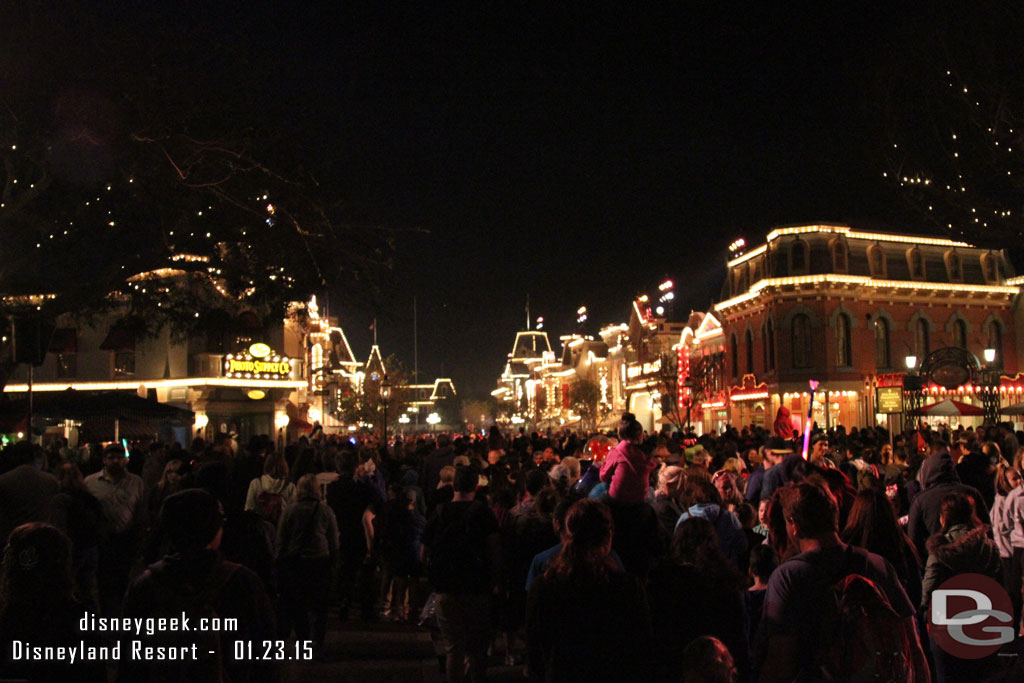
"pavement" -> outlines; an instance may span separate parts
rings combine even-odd
[[[316,681],[343,681],[347,683],[440,683],[445,680],[441,673],[430,629],[416,625],[395,623],[388,620],[364,621],[354,618],[342,623],[332,609],[322,661],[290,662],[283,667],[281,679],[284,683],[312,683]],[[504,667],[504,652],[497,648],[489,660],[488,681],[503,683],[525,683],[523,666]]]

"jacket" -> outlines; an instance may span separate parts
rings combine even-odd
[[[963,493],[970,496],[974,501],[978,517],[987,524],[989,520],[988,509],[980,492],[973,487],[961,483],[951,458],[948,452],[937,452],[928,457],[922,465],[919,476],[923,489],[913,500],[909,509],[908,534],[914,543],[920,557],[925,558],[927,554],[927,544],[929,537],[940,531],[941,500],[951,493]]]
[[[972,529],[965,525],[955,525],[945,533],[934,534],[927,542],[929,555],[922,587],[922,609],[927,610],[932,592],[953,575],[968,573],[977,573],[999,581],[1001,576],[1001,566],[998,549],[994,541],[988,538],[989,527],[985,525]]]
[[[691,507],[678,518],[676,530],[682,522],[691,517],[698,517],[704,519],[713,525],[719,540],[720,547],[723,553],[738,570],[741,566],[741,561],[748,549],[746,537],[742,530],[742,526],[734,513],[728,510],[724,510],[718,505],[714,503],[697,503]]]
[[[617,501],[627,503],[644,503],[647,497],[651,472],[659,465],[654,457],[649,457],[634,444],[628,441],[621,441],[608,454],[600,470],[600,480],[609,485],[608,495]]]

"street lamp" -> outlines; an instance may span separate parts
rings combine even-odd
[[[383,424],[384,446],[387,450],[388,438],[387,403],[391,396],[391,392],[392,388],[389,382],[386,373],[380,386],[380,396],[382,400],[383,408]]]
[[[982,399],[984,414],[984,423],[993,425],[998,424],[1001,400],[1001,396],[999,392],[1000,378],[1000,369],[996,361],[996,348],[986,348],[983,352],[985,365],[981,373],[980,382],[982,389]]]
[[[905,422],[904,428],[909,429],[913,428],[914,420],[913,421],[914,413],[920,408],[921,400],[921,390],[923,385],[921,376],[915,372],[918,360],[915,355],[906,355],[905,360],[907,372],[903,380],[903,387],[906,400],[904,401],[907,408],[907,418]]]
[[[433,432],[437,424],[441,422],[440,416],[435,412],[429,415],[426,419],[427,423],[431,425],[431,431]]]

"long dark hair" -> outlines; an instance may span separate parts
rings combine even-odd
[[[900,576],[905,576],[911,571],[916,571],[919,564],[915,549],[898,524],[892,504],[883,491],[872,488],[860,491],[854,501],[842,537],[845,542],[865,549],[873,553],[880,555],[892,563]]]
[[[690,517],[679,524],[673,536],[671,547],[671,557],[676,563],[693,565],[710,583],[739,591],[746,588],[746,579],[735,570],[722,552],[718,536],[712,523],[702,518]]]
[[[595,499],[583,499],[573,504],[567,513],[563,529],[563,546],[561,552],[550,564],[545,573],[545,578],[556,580],[573,580],[583,577],[605,580],[617,569],[604,550],[613,536],[614,526],[610,511],[605,504]]]

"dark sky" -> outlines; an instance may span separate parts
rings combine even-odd
[[[568,330],[579,305],[589,306],[592,333],[605,324],[626,321],[632,297],[670,276],[677,284],[679,313],[706,308],[721,286],[727,245],[739,235],[755,242],[777,224],[816,221],[854,222],[873,228],[910,229],[894,192],[881,178],[886,137],[885,100],[901,69],[917,60],[939,27],[956,21],[936,10],[932,17],[864,3],[658,3],[654,9],[598,3],[379,3],[353,4],[249,2],[211,10],[203,3],[173,4],[160,19],[205,27],[178,47],[183,58],[200,65],[207,40],[236,45],[252,60],[252,109],[262,121],[281,120],[289,131],[288,148],[343,203],[345,220],[399,231],[399,262],[392,277],[395,293],[376,313],[336,291],[330,297],[330,313],[339,316],[358,357],[368,354],[374,312],[384,354],[396,353],[412,367],[413,296],[418,299],[420,376],[450,375],[462,394],[485,395],[494,385],[517,330],[523,328],[528,294],[533,316],[543,315],[553,339]],[[83,21],[95,32],[131,13],[121,3],[109,3]],[[43,26],[34,26],[42,53],[56,41]],[[69,17],[61,28],[68,39],[79,29]]]

